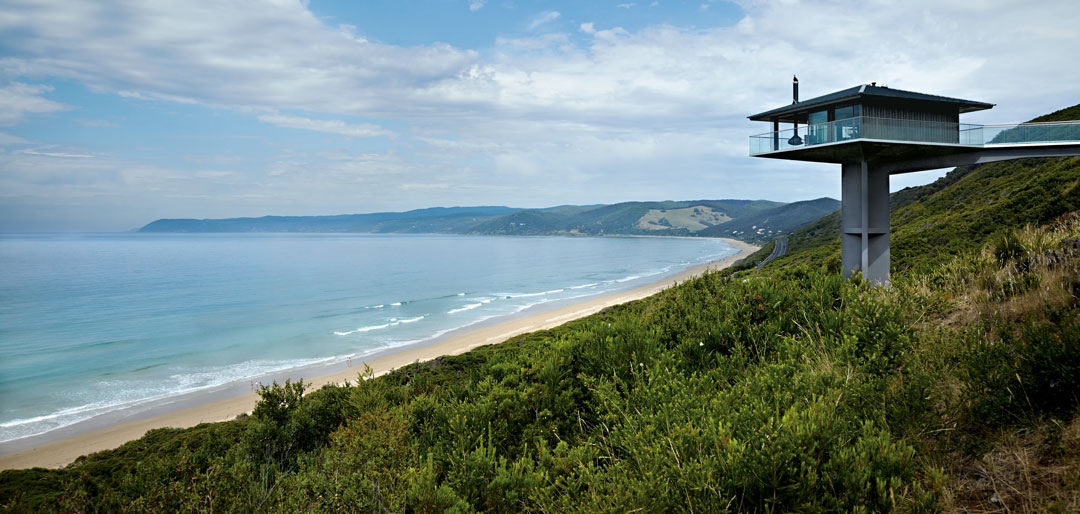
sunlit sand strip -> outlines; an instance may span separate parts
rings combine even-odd
[[[490,343],[497,341],[503,341],[508,339],[511,337],[527,332],[537,330],[533,327],[526,327],[487,338],[486,341]]]
[[[570,313],[564,314],[550,318],[546,320],[547,322],[571,320],[590,315],[600,311],[597,309],[585,309],[583,310],[575,311]]]

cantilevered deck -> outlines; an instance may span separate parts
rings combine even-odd
[[[889,157],[887,148],[902,149],[907,155],[918,154],[927,158],[942,155],[999,147],[1037,145],[1044,148],[1053,144],[1080,144],[1080,121],[989,125],[935,122],[866,117],[856,117],[750,136],[750,156],[823,162],[841,162],[847,157],[857,157],[871,154]]]

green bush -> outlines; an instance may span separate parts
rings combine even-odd
[[[1014,231],[1007,231],[998,235],[993,241],[992,251],[997,261],[999,266],[1004,266],[1008,263],[1017,260],[1026,253],[1023,245]]]
[[[308,396],[304,396],[305,386],[302,380],[294,382],[288,381],[282,386],[275,382],[269,386],[261,386],[258,392],[261,398],[251,416],[253,420],[244,437],[247,453],[255,466],[271,462],[281,471],[295,470],[298,459],[305,454],[326,445],[329,435],[357,413],[350,403],[351,394],[348,388],[332,385],[328,385]]]

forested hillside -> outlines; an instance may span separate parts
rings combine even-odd
[[[894,194],[892,287],[884,288],[840,278],[835,214],[790,235],[790,254],[759,270],[712,272],[651,297],[541,332],[525,334],[498,345],[414,365],[347,387],[328,387],[303,397],[298,383],[267,388],[256,411],[244,419],[181,430],[163,429],[116,449],[83,458],[65,469],[0,472],[0,502],[13,511],[474,512],[1078,512],[1080,507],[1080,209],[1077,203],[1080,157],[1002,163],[957,170],[936,183]]]

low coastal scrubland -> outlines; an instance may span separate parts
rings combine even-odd
[[[446,512],[886,512],[1077,512],[1080,500],[1080,157],[1002,163],[958,170],[937,183],[894,194],[894,272],[890,289],[840,277],[836,232],[826,219],[791,236],[789,254],[762,268],[707,273],[647,298],[548,330],[518,336],[500,344],[409,366],[347,386],[329,386],[305,395],[302,382],[270,386],[249,417],[185,429],[158,429],[119,448],[80,458],[68,467],[0,472],[1,502],[11,511]]]
[[[77,511],[444,511],[767,511],[938,511],[950,506],[975,505],[1075,509],[1080,481],[1080,420],[1075,417],[1080,387],[1080,281],[1080,215],[1072,214],[1049,226],[1007,232],[987,246],[951,260],[934,274],[896,277],[890,290],[844,280],[830,271],[799,266],[739,278],[713,272],[649,298],[550,330],[519,336],[506,343],[416,365],[348,387],[327,387],[303,397],[300,382],[269,387],[253,414],[237,421],[155,431],[118,449],[85,457],[64,469],[3,472],[5,503],[11,508]]]

